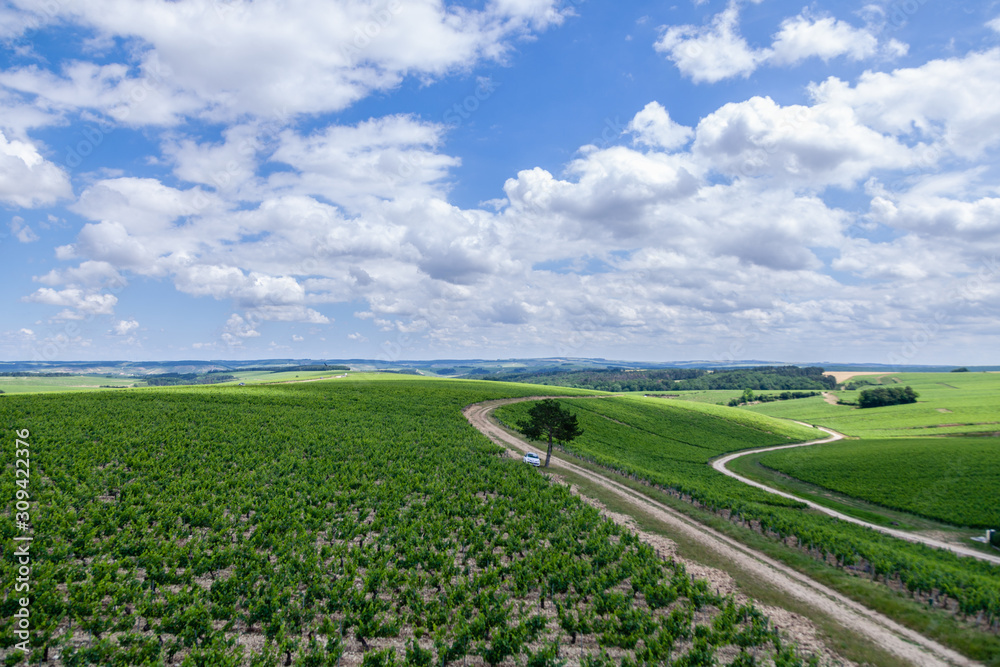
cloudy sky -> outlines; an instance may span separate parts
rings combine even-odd
[[[607,0],[6,0],[0,11],[0,359],[452,358],[530,356],[593,356],[634,360],[739,359],[967,364],[1000,363],[1000,2],[948,3],[938,0],[622,2]]]

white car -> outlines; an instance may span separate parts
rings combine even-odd
[[[541,463],[538,455],[534,453],[529,452],[524,455],[523,461],[536,467],[541,465]]]

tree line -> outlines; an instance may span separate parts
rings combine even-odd
[[[858,400],[858,404],[860,408],[869,408],[903,404],[915,403],[919,394],[909,386],[904,387],[894,386],[892,387],[879,387],[862,391]]]
[[[833,390],[836,386],[836,379],[823,375],[824,369],[819,367],[775,366],[717,370],[710,372],[705,369],[678,368],[647,370],[631,370],[616,368],[583,371],[575,370],[547,369],[539,371],[482,375],[476,373],[476,378],[496,381],[529,383],[590,389],[611,392],[697,390],[742,390],[748,388],[754,390]]]

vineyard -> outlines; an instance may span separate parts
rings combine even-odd
[[[1000,442],[993,438],[924,438],[907,440],[901,439],[846,441],[797,450],[770,453],[760,458],[762,464],[798,479],[877,504],[957,525],[975,528],[992,528],[1000,525]]]
[[[807,439],[802,432],[782,432],[783,424],[751,412],[697,403],[648,398],[621,398],[596,401],[560,400],[562,405],[575,413],[585,433],[565,447],[569,454],[652,484],[777,541],[792,545],[821,561],[866,578],[886,583],[891,588],[934,609],[965,619],[973,627],[991,636],[1000,628],[1000,569],[988,564],[895,539],[809,511],[799,504],[745,485],[715,472],[705,462],[723,452],[778,443],[787,438]],[[527,404],[505,406],[496,412],[501,421],[514,425]],[[728,427],[721,427],[724,415],[730,418]],[[974,657],[997,659],[996,653]],[[762,420],[756,424],[746,420],[754,417]]]
[[[490,383],[354,376],[333,382],[261,387],[209,387],[5,397],[0,402],[0,425],[11,448],[17,431],[31,433],[31,664],[86,665],[473,665],[802,665],[761,611],[720,596],[684,570],[535,470],[510,458],[465,422],[460,408],[486,399],[537,394],[539,388]],[[0,605],[0,656],[8,666],[30,661],[16,646],[15,597],[8,588]],[[4,545],[22,532],[14,520],[11,500],[0,517]],[[13,466],[7,463],[0,490],[5,499],[15,498]],[[14,581],[18,565],[6,546],[2,561],[4,582]],[[716,434],[721,447],[737,437],[728,426]]]

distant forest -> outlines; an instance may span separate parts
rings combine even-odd
[[[578,371],[568,371],[556,369],[517,373],[473,374],[467,377],[497,381],[528,383],[589,389],[614,392],[642,391],[731,390],[833,390],[836,386],[836,379],[823,375],[824,369],[819,367],[775,366],[709,371],[698,369],[674,369],[640,370],[610,369]]]

